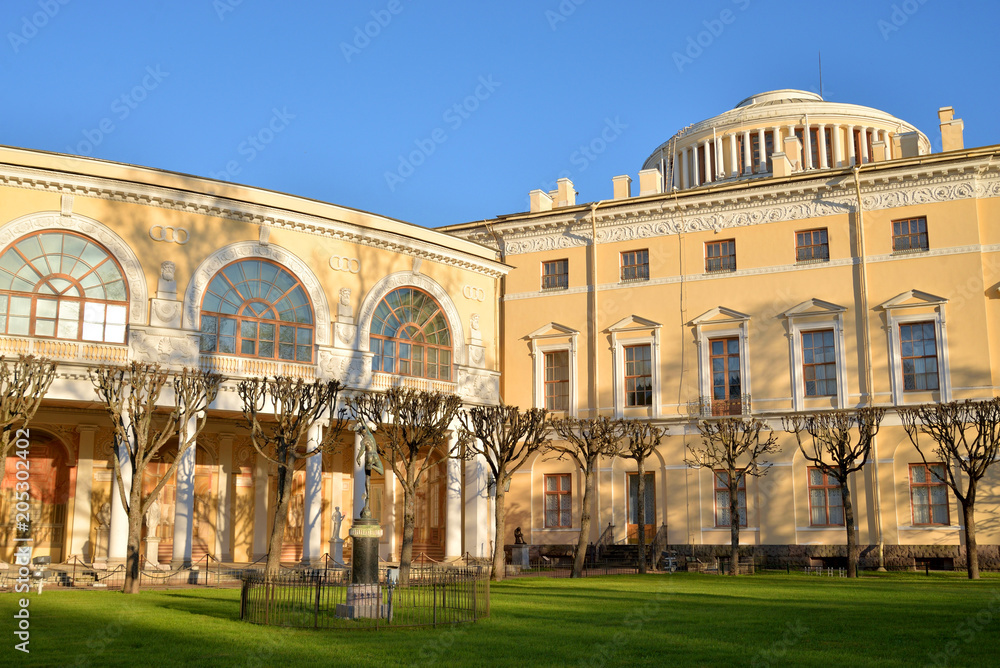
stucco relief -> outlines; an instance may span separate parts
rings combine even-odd
[[[184,297],[184,311],[183,328],[196,331],[199,327],[199,309],[205,289],[217,272],[230,263],[240,259],[259,258],[271,260],[287,268],[301,281],[309,297],[314,310],[315,340],[318,345],[330,345],[330,310],[323,287],[310,268],[297,257],[283,248],[273,245],[263,246],[253,240],[235,243],[219,250],[204,260],[194,273]]]
[[[359,388],[369,387],[371,380],[371,369],[364,357],[357,357],[322,349],[319,354],[319,365],[325,377],[338,380],[347,386]]]
[[[495,404],[499,402],[499,374],[460,368],[458,372],[458,395],[462,398],[476,403]]]
[[[131,329],[130,348],[138,361],[171,366],[193,366],[197,364],[199,352],[196,340],[190,336],[171,336],[163,334],[152,334],[140,329]]]
[[[68,229],[89,237],[107,249],[121,265],[129,289],[129,324],[145,324],[148,293],[145,277],[139,259],[127,244],[109,228],[98,221],[76,214],[64,215],[59,212],[40,212],[20,217],[0,227],[0,249],[5,248],[19,238],[32,233],[47,230],[64,231]]]

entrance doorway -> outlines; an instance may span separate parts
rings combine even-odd
[[[628,473],[628,500],[627,541],[630,545],[638,543],[639,518],[638,507],[638,498],[639,478],[637,473]],[[645,473],[645,508],[644,535],[646,544],[650,543],[655,533],[655,473]]]

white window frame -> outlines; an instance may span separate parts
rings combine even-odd
[[[567,416],[576,418],[578,411],[578,343],[579,331],[554,323],[550,323],[528,335],[531,342],[531,353],[533,360],[533,405],[537,408],[545,408],[544,379],[545,374],[544,361],[545,352],[569,351],[569,394]],[[563,339],[558,341],[552,339]]]
[[[694,326],[698,348],[699,378],[699,394],[700,400],[712,401],[712,392],[710,339],[723,338],[736,336],[739,340],[740,352],[741,395],[750,395],[752,402],[749,356],[749,326],[750,316],[724,307],[716,307],[690,322]],[[725,328],[715,328],[716,325],[731,325]]]
[[[952,401],[949,359],[947,343],[945,309],[946,299],[916,290],[909,290],[879,306],[886,311],[888,330],[888,342],[892,397],[894,405],[904,405],[906,394],[903,387],[901,356],[900,325],[924,321],[930,321],[934,323],[938,367],[939,401],[943,403]],[[926,308],[932,309],[929,313]]]
[[[806,400],[819,400],[825,397],[806,397],[803,364],[802,333],[833,329],[835,350],[837,381],[836,405],[838,409],[846,409],[848,396],[846,350],[844,332],[844,314],[847,308],[817,299],[811,299],[790,309],[783,314],[788,320],[790,343],[790,356],[793,408],[796,412],[804,410]]]
[[[662,417],[660,356],[660,332],[663,325],[637,316],[630,316],[620,321],[608,329],[612,337],[613,360],[613,388],[615,413],[616,417],[623,417],[626,408],[633,409],[650,408],[652,417],[657,418]],[[650,406],[626,407],[625,402],[625,371],[624,348],[639,345],[649,345],[651,349],[652,402]],[[619,336],[638,331],[647,331],[653,329],[649,335],[642,337],[625,337]]]

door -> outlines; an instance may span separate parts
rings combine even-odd
[[[710,359],[712,379],[712,416],[734,415],[742,414],[742,385],[741,380],[739,340],[735,337],[710,340]]]
[[[639,515],[638,510],[638,496],[639,478],[637,473],[629,473],[628,478],[628,505],[627,538],[629,545],[638,543]],[[645,473],[645,515],[644,530],[645,544],[649,544],[655,534],[655,473]]]

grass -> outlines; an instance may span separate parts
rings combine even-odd
[[[1000,577],[987,573],[979,583],[963,580],[960,574],[889,574],[856,580],[781,573],[736,578],[694,574],[595,577],[576,580],[525,577],[492,587],[492,618],[454,627],[366,632],[307,631],[255,626],[238,621],[238,590],[187,590],[149,591],[133,597],[105,591],[49,591],[31,596],[31,654],[14,652],[12,612],[20,595],[1,594],[5,645],[0,650],[4,665],[135,666],[207,665],[212,666],[575,665],[598,666],[634,665],[977,666],[994,664],[1000,623]]]

